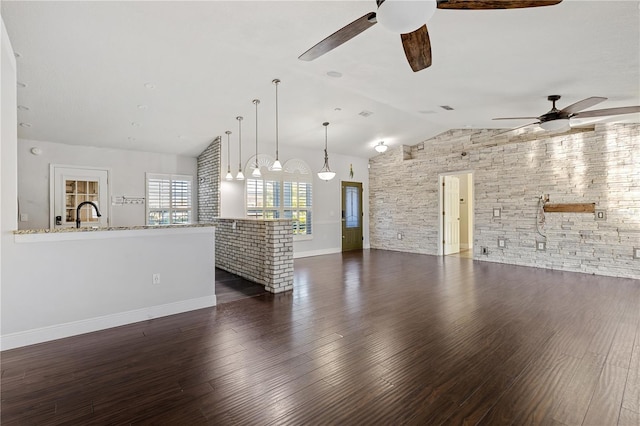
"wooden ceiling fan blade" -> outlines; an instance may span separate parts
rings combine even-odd
[[[423,25],[422,27],[408,34],[401,34],[401,38],[406,57],[413,71],[416,72],[431,66],[432,62],[431,47],[428,31],[426,25]]]
[[[591,97],[577,102],[566,107],[561,110],[562,113],[573,114],[596,105],[606,100],[606,97]]]
[[[588,111],[579,112],[571,115],[571,118],[582,118],[599,117],[613,115],[620,115],[625,114],[640,113],[640,106],[631,106],[627,107],[621,107],[604,109]]]
[[[506,130],[498,133],[493,136],[503,135],[502,134],[517,130],[519,129],[533,125],[537,125],[540,124],[540,120],[536,122],[530,123]]]
[[[437,7],[440,9],[465,10],[481,10],[504,9],[509,9],[526,8],[555,5],[561,2],[563,0],[438,0]]]
[[[311,61],[319,57],[341,45],[377,23],[375,12],[371,12],[359,18],[340,29],[312,47],[301,55],[299,57],[300,60]]]

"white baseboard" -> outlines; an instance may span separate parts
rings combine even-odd
[[[324,249],[308,251],[300,252],[296,253],[294,250],[294,256],[293,254],[294,259],[296,258],[300,258],[316,256],[322,255],[331,254],[341,253],[341,248],[332,248],[328,249]]]
[[[106,329],[156,318],[190,311],[215,306],[217,301],[215,295],[203,297],[154,306],[82,320],[34,329],[0,336],[0,350],[6,350],[68,337]]]

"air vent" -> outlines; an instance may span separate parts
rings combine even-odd
[[[450,111],[455,109],[450,106],[446,105],[441,105],[440,107],[445,110]]]
[[[372,115],[373,113],[373,112],[365,110],[364,110],[360,112],[359,115],[364,117],[368,117]]]

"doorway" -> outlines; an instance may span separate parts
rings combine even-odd
[[[363,226],[362,221],[363,217],[362,202],[362,183],[356,182],[352,182],[342,181],[342,251],[359,250],[363,249]]]
[[[109,226],[109,190],[108,186],[109,178],[109,170],[103,169],[55,165],[51,164],[50,169],[50,228],[76,227],[76,219],[80,219],[82,225],[86,227],[104,227]],[[101,212],[101,216],[89,205],[85,205],[78,209],[82,202],[93,202]]]
[[[456,255],[464,257],[473,257],[474,196],[473,189],[473,171],[462,171],[443,174],[439,176],[440,199],[439,242],[438,255]]]

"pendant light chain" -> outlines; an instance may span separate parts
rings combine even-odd
[[[256,149],[255,168],[252,174],[253,177],[261,177],[261,173],[259,168],[258,159],[258,106],[261,100],[255,99],[252,102],[254,103],[256,112],[255,111],[256,120],[256,124],[255,128],[256,132],[255,141]]]
[[[238,173],[236,177],[237,180],[244,180],[244,175],[242,171],[242,138],[241,125],[243,118],[242,116],[237,116],[236,118],[238,121],[238,129],[239,151],[239,164]]]
[[[231,173],[230,156],[230,137],[231,131],[227,130],[225,133],[227,136],[227,152],[228,168],[227,173],[225,179],[229,181],[234,179]]]
[[[278,117],[279,119],[278,108],[278,86],[281,81],[276,78],[272,82],[275,86],[275,140],[276,144],[275,161],[271,168],[272,171],[282,171],[282,166],[279,160],[279,122]]]

